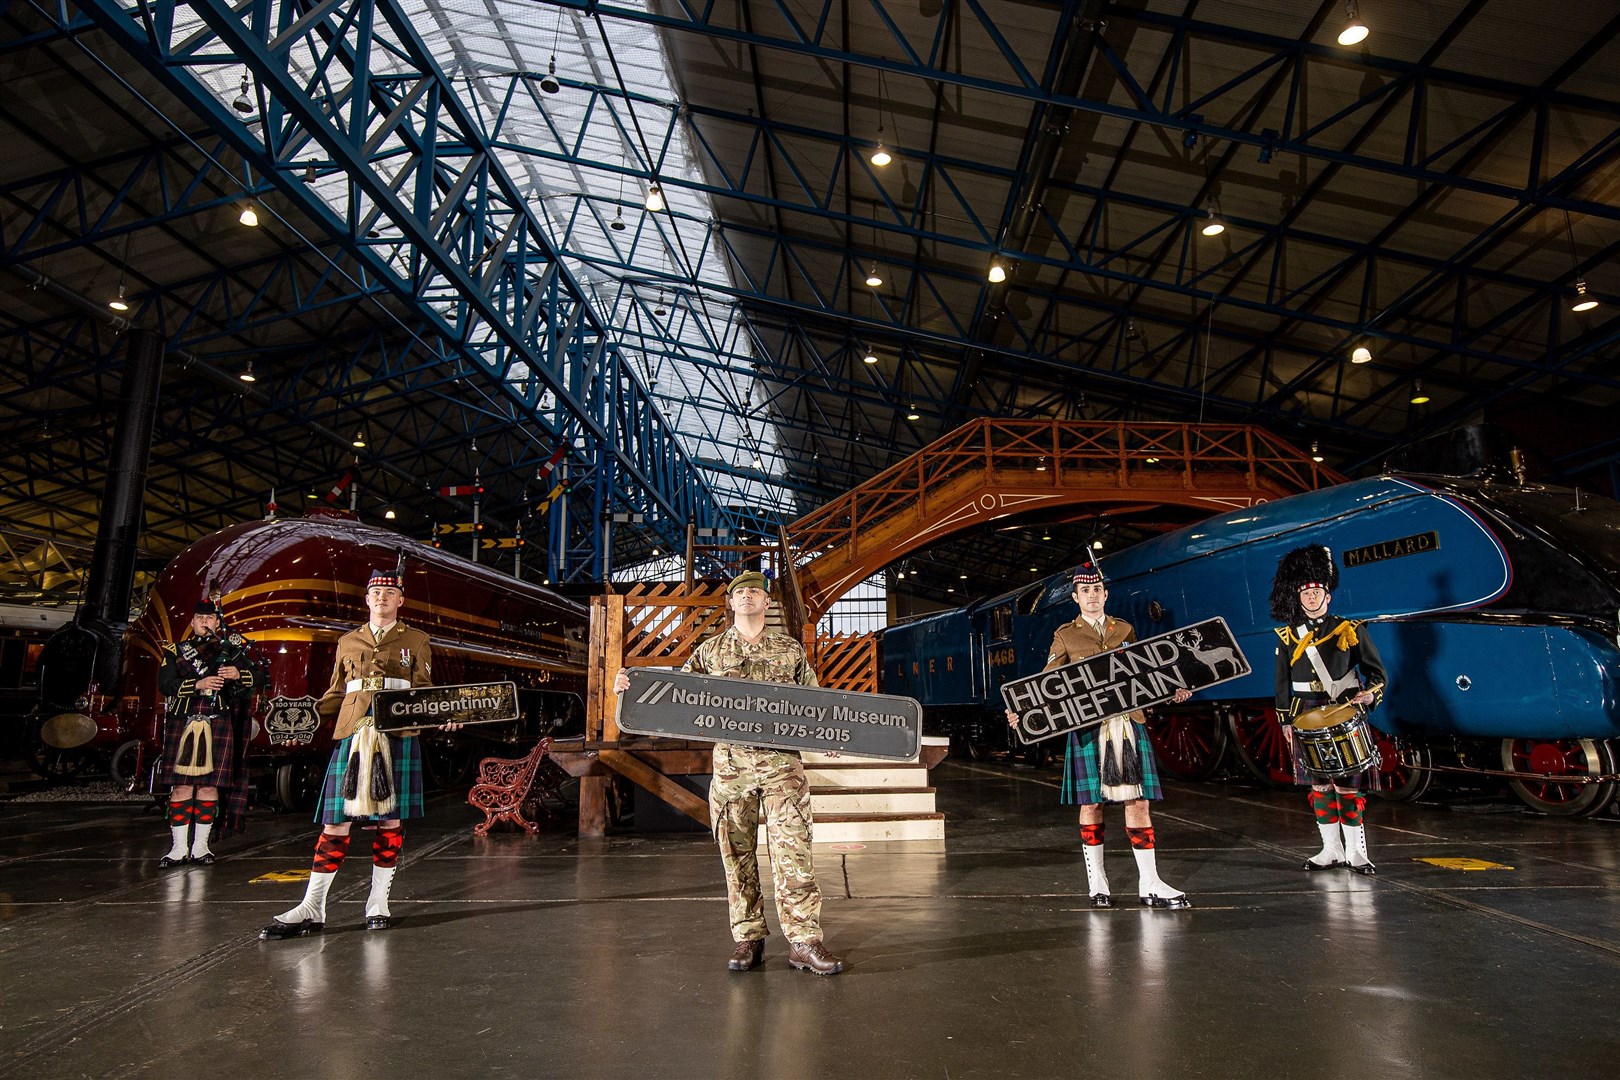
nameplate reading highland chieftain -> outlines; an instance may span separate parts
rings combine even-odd
[[[834,751],[882,759],[909,760],[919,754],[921,734],[921,706],[912,698],[708,676],[657,669],[628,669],[630,687],[620,696],[618,724],[622,730],[637,734],[729,743],[780,750]]]
[[[1021,716],[1016,735],[1026,745],[1099,724],[1106,719],[1170,700],[1177,689],[1197,690],[1249,674],[1251,668],[1224,620],[1218,617],[1142,640],[1062,667],[1003,684],[1001,691],[1008,709]]]
[[[402,690],[378,691],[373,698],[373,713],[377,728],[382,731],[439,726],[446,723],[475,724],[511,721],[519,718],[515,682],[502,682],[424,687]]]

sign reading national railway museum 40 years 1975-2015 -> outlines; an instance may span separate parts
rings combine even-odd
[[[738,744],[784,750],[833,751],[883,759],[908,760],[919,754],[921,733],[921,706],[912,698],[709,676],[659,669],[628,669],[630,687],[620,696],[618,724],[622,730],[637,734]]]

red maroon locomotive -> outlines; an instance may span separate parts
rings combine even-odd
[[[581,603],[336,512],[318,510],[305,518],[259,521],[233,526],[199,540],[173,559],[159,576],[143,612],[125,636],[118,697],[91,694],[89,705],[98,729],[95,743],[108,747],[136,741],[141,759],[123,767],[145,778],[162,744],[162,700],[157,688],[162,644],[185,634],[193,604],[207,592],[217,593],[227,626],[254,642],[270,670],[268,685],[254,701],[250,752],[254,765],[274,767],[277,801],[293,807],[312,799],[331,747],[331,724],[321,725],[314,706],[330,681],[337,639],[365,618],[364,589],[371,568],[392,568],[403,559],[407,601],[402,618],[432,637],[435,682],[443,685],[491,680],[515,680],[523,716],[517,724],[468,729],[455,738],[433,737],[424,748],[424,766],[440,782],[457,781],[492,739],[516,743],[582,723],[588,615]]]

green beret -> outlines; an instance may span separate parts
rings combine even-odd
[[[739,588],[750,587],[760,589],[768,593],[770,589],[769,581],[762,572],[750,570],[736,575],[729,583],[727,587],[727,594]]]

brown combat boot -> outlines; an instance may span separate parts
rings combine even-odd
[[[793,943],[788,956],[790,966],[822,976],[829,976],[841,972],[844,967],[842,960],[828,951],[818,939],[799,943]]]
[[[762,963],[764,942],[760,940],[747,940],[738,943],[734,952],[728,960],[728,969],[732,971],[745,972]]]

